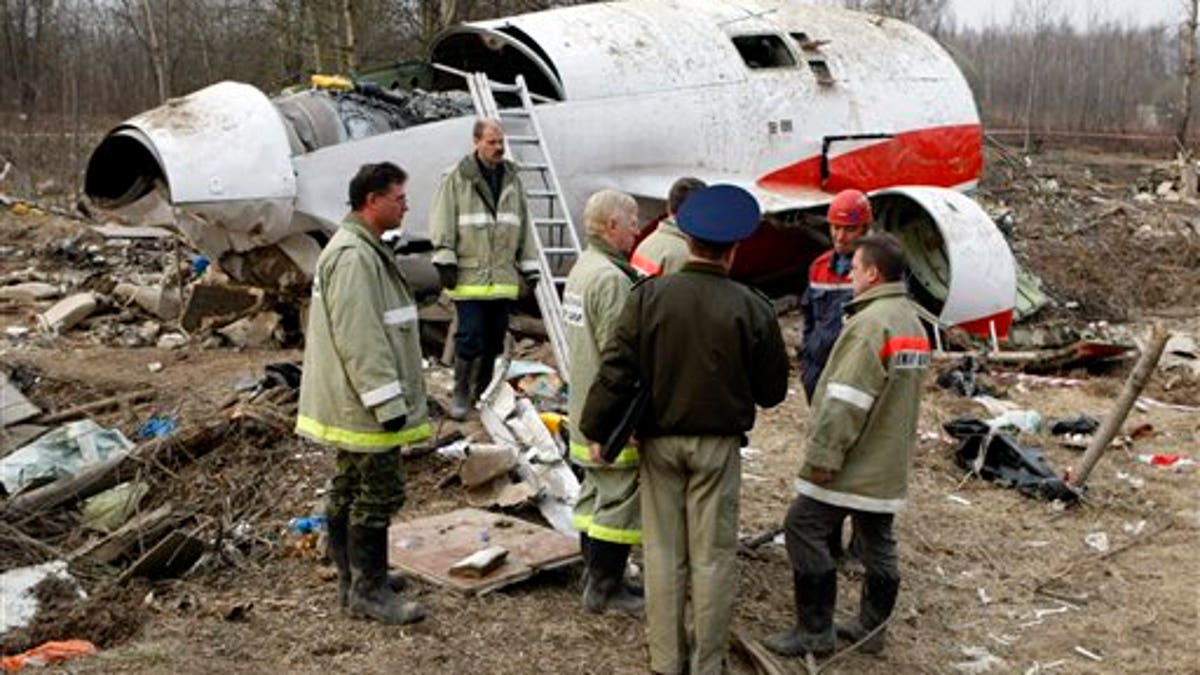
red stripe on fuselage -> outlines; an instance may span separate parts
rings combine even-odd
[[[757,181],[758,187],[786,192],[789,188],[806,188],[817,187],[831,193],[850,188],[869,191],[897,185],[925,185],[952,187],[978,179],[982,170],[982,127],[977,124],[969,124],[928,128],[899,133],[891,139],[830,157],[828,178],[823,186],[820,171],[821,157],[814,156],[766,174]]]

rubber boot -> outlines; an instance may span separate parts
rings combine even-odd
[[[644,611],[644,598],[633,593],[628,587],[624,578],[630,547],[626,544],[618,544],[595,539],[591,539],[589,545],[588,581],[585,587],[583,602],[585,609],[592,613],[600,613],[610,609],[639,617]]]
[[[860,602],[859,618],[836,626],[837,637],[852,643],[858,642],[887,620],[894,608],[899,588],[899,579],[877,574],[867,574],[863,583]],[[886,646],[886,627],[881,629],[859,647],[859,651],[868,654],[881,654]]]
[[[417,603],[404,600],[399,594],[387,586],[387,528],[351,526],[349,530],[349,558],[352,575],[352,581],[348,596],[348,610],[351,615],[360,618],[370,618],[386,624],[407,624],[422,620],[426,616],[423,608]]]
[[[795,657],[810,653],[816,656],[824,656],[835,651],[836,645],[833,618],[836,595],[837,574],[835,569],[821,574],[801,574],[794,571],[795,601],[798,623],[790,630],[768,636],[761,642],[771,651],[786,657]]]
[[[459,421],[465,420],[473,403],[472,390],[472,373],[479,359],[467,359],[456,356],[454,364],[454,387],[449,416],[452,420]]]
[[[338,579],[338,608],[343,611],[347,609],[352,576],[348,551],[348,517],[342,516],[327,519],[328,537],[328,554],[337,569]],[[407,588],[408,584],[407,580],[402,574],[388,574],[387,585],[392,591],[401,592]]]
[[[580,578],[586,589],[587,582],[590,575],[590,565],[589,561],[590,557],[590,539],[587,533],[582,531],[579,533],[580,541],[580,548],[583,561],[583,574]]]
[[[490,384],[493,377],[496,358],[493,354],[485,354],[476,359],[471,376],[470,399],[472,405],[480,399]]]

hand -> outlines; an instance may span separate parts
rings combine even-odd
[[[452,289],[457,286],[458,276],[458,271],[457,266],[444,264],[435,265],[442,287],[448,289]]]
[[[396,433],[401,431],[405,428],[406,420],[406,416],[402,415],[401,416],[395,417],[385,420],[381,423],[385,430],[392,433]]]
[[[591,461],[596,464],[607,464],[602,455],[602,446],[598,443],[593,442],[589,444],[589,449]]]
[[[835,471],[814,467],[810,467],[810,481],[819,485],[825,485],[831,483],[836,475]]]

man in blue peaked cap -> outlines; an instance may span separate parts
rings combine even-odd
[[[690,259],[677,274],[641,280],[631,291],[613,335],[602,352],[599,371],[585,401],[580,427],[587,439],[607,439],[640,387],[650,389],[649,403],[635,431],[641,459],[639,467],[645,569],[647,628],[651,670],[658,673],[716,674],[723,671],[736,583],[736,560],[740,491],[740,449],[755,420],[755,406],[771,407],[785,400],[788,381],[788,358],[775,313],[766,296],[727,277],[737,243],[753,235],[762,218],[755,198],[742,188],[716,184],[690,194],[676,218],[687,239]],[[693,607],[693,636],[689,641],[684,622],[689,586]],[[592,446],[592,457],[599,460],[599,445]]]

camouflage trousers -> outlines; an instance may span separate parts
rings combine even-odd
[[[391,518],[405,503],[404,478],[399,448],[380,453],[354,452],[338,450],[336,460],[337,473],[333,477],[326,508],[326,514],[330,519],[348,516],[350,525],[377,528],[385,528],[390,524]]]

